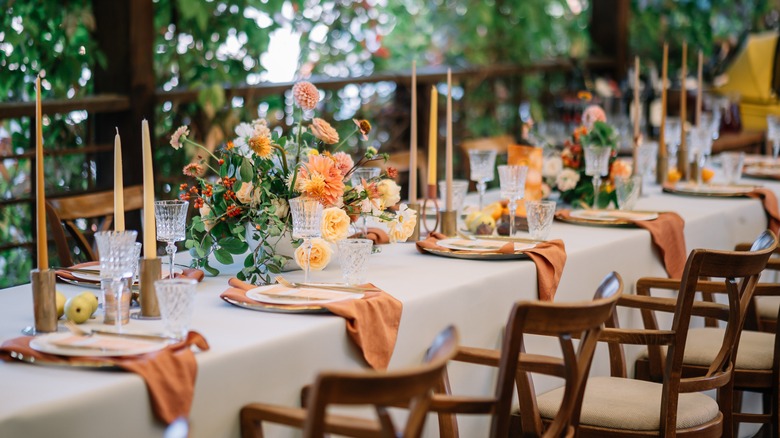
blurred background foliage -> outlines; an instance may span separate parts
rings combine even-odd
[[[180,124],[190,124],[194,137],[214,148],[232,137],[235,124],[264,116],[274,126],[285,130],[292,121],[292,104],[289,94],[259,98],[226,98],[225,87],[287,82],[313,75],[344,78],[396,71],[407,72],[414,59],[419,67],[448,65],[456,67],[525,64],[545,59],[568,58],[580,65],[591,49],[588,34],[591,0],[154,0],[154,69],[158,90],[198,89],[198,101],[190,103],[160,100],[154,117],[159,146],[167,143],[167,135]],[[95,41],[96,25],[90,0],[0,0],[0,102],[32,101],[34,74],[42,72],[44,99],[66,99],[92,94],[91,71],[106,62]],[[630,52],[659,63],[661,41],[670,41],[673,69],[681,41],[700,47],[715,60],[727,45],[732,51],[749,31],[777,28],[779,0],[631,0]],[[518,105],[518,101],[539,102],[546,96],[577,92],[582,85],[581,74],[553,74],[491,79],[467,78],[455,85],[455,117],[461,139],[509,132],[517,135],[518,120],[540,105]],[[326,91],[322,112],[346,132],[354,116],[374,121],[370,144],[387,148],[404,147],[408,140],[400,136],[408,124],[408,89],[391,81],[351,86]],[[0,120],[0,198],[8,200],[29,197],[29,158],[21,155],[32,151],[29,118]],[[51,194],[89,189],[95,185],[95,157],[77,153],[46,161],[46,191]],[[89,113],[77,111],[45,118],[46,148],[79,148],[92,142]],[[27,245],[33,240],[29,204],[22,202],[0,207],[0,246]],[[26,281],[32,261],[27,247],[0,249],[0,288]],[[180,170],[187,158],[163,146],[156,150],[160,181],[170,197],[181,179]]]

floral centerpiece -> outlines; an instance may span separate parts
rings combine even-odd
[[[356,168],[388,159],[386,154],[381,154],[371,146],[355,161],[350,154],[340,150],[351,136],[358,135],[365,141],[372,127],[367,120],[354,120],[355,126],[347,138],[340,139],[338,133],[326,120],[313,116],[321,95],[313,84],[303,81],[295,84],[292,91],[295,103],[300,110],[300,120],[287,136],[271,130],[265,119],[240,124],[235,128],[236,138],[212,152],[190,139],[187,127],[183,125],[172,134],[170,143],[176,150],[188,143],[200,151],[193,162],[184,167],[183,174],[195,179],[195,185],[181,184],[179,198],[190,200],[200,214],[191,220],[185,245],[193,256],[193,264],[214,275],[220,273],[210,262],[210,254],[221,264],[234,264],[234,257],[247,253],[237,277],[254,283],[270,281],[270,274],[280,272],[291,257],[276,248],[290,242],[291,221],[288,200],[300,196],[315,198],[324,206],[321,238],[313,241],[310,267],[315,270],[325,268],[333,252],[329,245],[350,235],[350,225],[360,214],[373,216],[387,225],[391,242],[404,241],[412,234],[416,223],[416,213],[402,204],[393,212],[388,209],[400,201],[400,188],[393,180],[398,171],[388,168],[374,178],[352,185],[349,179]],[[295,259],[301,264],[303,250],[296,250]]]
[[[571,138],[565,141],[563,150],[559,156],[550,157],[545,160],[542,172],[546,187],[544,191],[548,194],[552,191],[558,191],[562,201],[575,206],[592,205],[594,190],[591,177],[585,174],[584,146],[602,146],[611,148],[610,169],[608,178],[602,186],[598,208],[605,208],[613,203],[617,206],[616,196],[614,192],[614,177],[619,176],[629,176],[631,172],[631,165],[623,161],[616,160],[618,140],[618,133],[616,129],[606,122],[606,116],[603,110],[599,106],[591,105],[582,114],[582,125],[575,129]]]

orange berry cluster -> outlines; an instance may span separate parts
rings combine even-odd
[[[223,185],[229,190],[232,190],[233,186],[236,182],[236,178],[235,177],[229,178],[231,177],[223,177],[222,180]]]
[[[213,186],[208,184],[206,184],[202,191],[202,195],[206,197],[211,197],[213,194]]]
[[[241,208],[236,206],[237,205],[229,205],[226,210],[226,212],[227,216],[232,218],[240,215],[241,213]]]

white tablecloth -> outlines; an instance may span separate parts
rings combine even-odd
[[[211,351],[197,354],[198,374],[191,417],[193,437],[239,437],[239,407],[253,401],[297,405],[299,389],[323,369],[358,369],[365,366],[359,354],[347,337],[343,319],[328,315],[292,315],[255,312],[234,307],[218,299],[229,277],[206,278],[198,287],[193,328],[203,334],[211,345]],[[403,302],[404,307],[397,344],[390,368],[417,364],[436,333],[448,324],[456,324],[465,345],[497,348],[511,304],[518,299],[536,299],[536,276],[534,264],[525,260],[489,262],[450,259],[418,254],[412,243],[386,246],[369,260],[370,280]],[[129,373],[35,366],[16,363],[0,363],[0,437],[74,436],[86,437],[160,437],[164,426],[154,420],[145,386],[139,376]],[[623,275],[627,293],[633,293],[633,282],[641,276],[666,276],[646,230],[578,226],[555,222],[551,238],[563,238],[568,258],[556,301],[589,300],[601,279],[613,269]],[[638,202],[637,210],[675,210],[686,220],[685,233],[688,250],[697,247],[730,249],[738,242],[752,241],[767,225],[760,202],[753,199],[721,199],[662,195],[658,189]],[[0,342],[20,335],[19,330],[33,322],[30,285],[24,285],[0,291]],[[491,394],[495,377],[492,370],[454,365],[450,374],[457,392],[465,394]],[[480,416],[461,420],[462,436],[487,436],[488,420]],[[604,376],[609,370],[605,348],[598,351],[592,373]],[[315,281],[338,280],[339,272],[336,260],[325,271],[312,274]],[[159,321],[131,321],[131,329],[160,330]],[[82,291],[77,287],[59,284],[57,288],[70,297]],[[558,347],[539,341],[530,347],[552,352]],[[536,390],[545,390],[557,383],[541,379]],[[639,326],[639,318],[629,316],[624,326]],[[435,420],[426,424],[429,437],[436,434]],[[288,436],[287,429],[273,429],[271,436]],[[779,192],[780,184],[761,182]],[[292,279],[303,277],[300,271],[287,275]]]

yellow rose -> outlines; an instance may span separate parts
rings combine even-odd
[[[319,271],[325,268],[328,264],[332,256],[332,248],[324,239],[318,238],[314,238],[312,241],[312,248],[310,254],[310,269]],[[294,257],[297,264],[302,268],[304,268],[306,264],[304,244],[302,244],[295,250]]]
[[[239,191],[235,193],[236,197],[241,203],[245,204],[249,204],[252,200],[252,196],[253,184],[251,183],[243,183]]]
[[[393,180],[389,179],[382,179],[377,185],[377,190],[385,206],[392,206],[400,202],[401,197],[400,194],[401,188]]]
[[[335,242],[343,239],[347,237],[349,233],[350,219],[344,210],[336,207],[331,207],[323,210],[321,229],[321,234],[322,238],[329,242]]]

